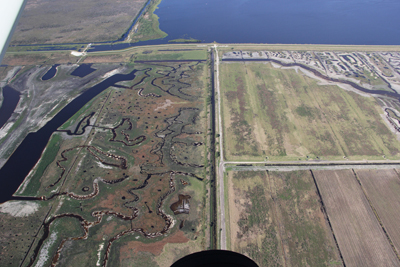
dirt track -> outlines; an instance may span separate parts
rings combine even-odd
[[[219,63],[220,65],[219,59],[217,47],[219,47],[214,43],[215,55],[215,86],[218,97],[218,125],[220,137],[219,141],[220,145],[219,152],[220,150],[220,161],[218,169],[218,177],[219,197],[219,201],[220,209],[219,207],[220,217],[220,226],[221,230],[220,241],[220,249],[226,249],[226,239],[225,210],[224,187],[224,168],[225,162],[224,164],[223,145],[223,133],[221,113],[221,98],[219,78]]]

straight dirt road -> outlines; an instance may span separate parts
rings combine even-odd
[[[226,244],[226,222],[224,189],[225,189],[224,179],[225,165],[228,164],[236,165],[245,164],[263,164],[265,168],[278,166],[285,167],[308,166],[306,167],[314,168],[320,166],[345,166],[351,168],[359,166],[373,168],[374,166],[382,168],[386,168],[385,165],[389,168],[400,164],[400,160],[358,160],[354,161],[350,160],[330,161],[311,160],[305,161],[278,161],[274,162],[270,161],[224,161],[224,149],[223,151],[224,136],[222,121],[221,109],[222,109],[220,84],[219,77],[220,73],[219,71],[220,59],[218,55],[218,45],[214,43],[213,47],[215,55],[214,56],[214,67],[215,71],[214,75],[215,77],[214,81],[216,90],[215,97],[218,97],[218,106],[216,120],[218,120],[219,138],[219,151],[220,153],[217,176],[218,189],[219,200],[218,198],[219,205],[217,210],[219,211],[218,225],[220,229],[220,249],[227,249]]]
[[[219,223],[221,231],[220,240],[220,249],[226,250],[226,229],[225,220],[226,222],[225,214],[225,210],[224,187],[224,167],[223,142],[223,133],[221,111],[221,98],[219,76],[219,59],[217,46],[218,45],[214,44],[215,56],[214,65],[215,63],[215,85],[216,91],[218,98],[218,125],[220,137],[219,143],[220,147],[219,149],[220,153],[220,162],[218,168],[218,175],[219,197],[219,206],[220,216]]]

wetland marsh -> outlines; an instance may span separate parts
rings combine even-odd
[[[4,229],[0,234],[0,265],[21,266],[133,266],[169,266],[178,259],[193,252],[210,249],[229,249],[248,255],[261,266],[377,266],[380,254],[387,265],[400,267],[399,236],[396,231],[396,216],[400,160],[400,54],[397,46],[269,45],[240,43],[400,44],[396,1],[329,0],[320,3],[310,0],[300,4],[291,0],[277,1],[214,1],[138,0],[131,3],[120,1],[111,7],[102,0],[103,9],[92,8],[99,2],[84,0],[78,6],[75,0],[64,5],[72,15],[65,18],[54,2],[42,8],[46,0],[28,1],[27,9],[0,70],[3,93],[14,90],[19,96],[16,106],[10,108],[0,132],[0,178],[3,182],[2,201],[13,199],[0,205],[0,223]],[[49,13],[53,23],[46,25],[32,16],[43,11]],[[379,240],[374,243],[355,235],[359,227],[370,240]],[[169,42],[194,42],[190,44],[165,44]]]

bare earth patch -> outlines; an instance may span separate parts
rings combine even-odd
[[[120,258],[121,260],[129,258],[132,253],[145,252],[149,252],[156,256],[161,254],[165,245],[168,243],[185,243],[189,241],[189,240],[184,234],[182,231],[177,231],[177,232],[170,236],[160,241],[153,243],[143,243],[139,241],[133,241],[128,243],[122,247],[121,246],[120,254]]]
[[[20,217],[24,217],[34,213],[38,210],[39,206],[40,205],[36,203],[31,201],[7,201],[9,202],[2,203],[0,206],[0,212],[5,213],[7,213],[13,216]]]
[[[346,266],[399,266],[399,262],[390,245],[378,221],[352,171],[353,170],[341,170],[339,171],[314,171],[314,174],[334,232]]]

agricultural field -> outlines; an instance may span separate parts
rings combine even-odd
[[[400,189],[400,180],[398,170],[395,169],[379,170],[368,169],[370,170],[354,170],[370,203],[374,209],[395,248],[398,254],[400,251],[400,230],[398,226],[398,219],[400,215],[400,201],[399,197]]]
[[[397,139],[395,128],[385,116],[391,116],[383,109],[390,105],[392,111],[398,114],[398,105],[393,106],[388,99],[383,97],[375,98],[348,86],[342,88],[336,83],[329,83],[317,77],[310,78],[298,67],[290,68],[267,62],[223,62],[220,66],[220,79],[222,91],[222,118],[224,130],[224,147],[226,160],[239,161],[253,160],[262,161],[266,160],[279,161],[320,160],[347,160],[384,159],[398,159],[400,155],[400,144]]]
[[[369,47],[370,50],[365,51],[365,47],[348,47],[336,46],[328,49],[329,46],[310,46],[305,45],[298,46],[296,50],[279,50],[277,46],[274,50],[244,51],[240,50],[232,51],[226,51],[222,55],[223,60],[230,60],[234,59],[271,61],[287,67],[299,66],[314,73],[316,75],[332,82],[336,82],[340,81],[361,88],[365,91],[377,91],[400,92],[400,78],[399,63],[400,54],[397,52],[390,52],[389,47]],[[281,49],[291,46],[280,46]],[[299,51],[301,46],[305,49]],[[353,50],[358,52],[348,52]]]
[[[336,171],[312,171],[315,178],[334,233],[346,266],[399,266],[399,261],[386,236],[368,200],[356,178],[355,173],[351,170],[340,170]],[[357,172],[368,177],[368,171],[362,171]],[[380,181],[380,187],[384,186],[383,181]],[[389,225],[393,220],[386,220]],[[385,172],[381,172],[380,175],[384,176]],[[385,213],[390,211],[382,211]]]
[[[229,204],[229,216],[227,221],[228,235],[228,250],[230,245],[230,249],[248,256],[254,260],[259,266],[343,266],[328,223],[322,210],[320,200],[310,171],[275,172],[257,171],[227,171],[228,195],[226,200]]]
[[[40,160],[17,191],[16,196],[34,198],[46,213],[34,213],[41,218],[33,227],[37,234],[26,233],[34,239],[30,245],[10,247],[2,252],[0,266],[15,262],[24,266],[93,266],[132,266],[132,261],[139,266],[170,266],[173,262],[187,254],[206,249],[210,246],[209,226],[208,179],[205,168],[206,167],[208,120],[206,109],[207,86],[209,69],[203,60],[174,62],[142,62],[124,66],[122,72],[136,71],[133,80],[121,81],[106,89],[88,103],[53,134]],[[17,229],[9,229],[10,235],[20,235],[28,226],[28,222]],[[1,217],[5,224],[12,214],[1,205]],[[7,238],[8,231],[2,238]],[[14,260],[12,255],[19,255]]]
[[[61,1],[35,0],[28,0],[11,41],[11,45],[53,44],[66,43],[86,43],[95,42],[114,41],[120,38],[130,27],[135,18],[148,1],[146,0],[123,0],[116,2],[112,2],[104,0],[79,0]]]

